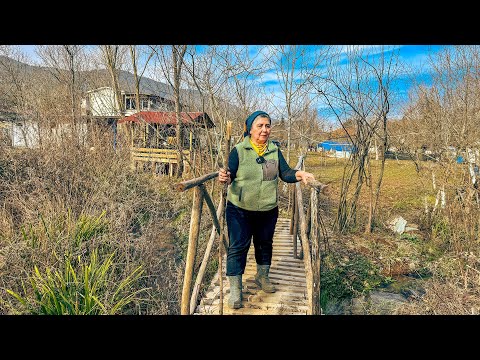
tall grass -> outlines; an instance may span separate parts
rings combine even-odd
[[[71,296],[75,299],[55,309],[59,313],[76,311],[89,314],[87,303],[94,307],[93,313],[175,314],[179,312],[180,283],[183,275],[183,263],[178,242],[188,231],[189,211],[184,211],[191,200],[190,194],[178,194],[171,191],[172,179],[131,171],[128,147],[119,146],[116,151],[103,140],[85,147],[68,142],[45,144],[35,149],[0,148],[0,314],[39,312],[40,299],[49,304],[55,304],[55,299]],[[103,290],[88,301],[85,297],[92,292],[81,293],[80,284]],[[106,268],[105,278],[96,278],[95,284],[90,281],[92,274]],[[114,266],[108,262],[113,253]],[[28,306],[19,303],[20,297]],[[96,259],[91,258],[95,251]]]

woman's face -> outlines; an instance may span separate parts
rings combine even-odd
[[[261,117],[256,119],[253,123],[251,128],[250,133],[251,140],[255,143],[259,144],[263,144],[266,143],[269,137],[271,130],[270,119]]]

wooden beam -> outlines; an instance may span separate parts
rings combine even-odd
[[[217,231],[218,235],[221,235],[221,227],[220,223],[218,219],[223,213],[217,216],[213,202],[207,190],[206,189],[204,184],[203,183],[197,186],[202,190],[204,198],[206,202],[212,218],[214,225],[214,227]],[[228,245],[225,240],[226,239],[222,238],[225,250],[228,250]]]
[[[311,207],[309,202],[309,207],[308,205],[307,210],[305,218],[306,222],[307,238],[310,239],[311,221]]]
[[[219,252],[218,256],[219,258],[219,262],[218,277],[220,281],[219,315],[223,315],[223,288],[222,265],[222,248],[219,243]],[[232,125],[232,121],[227,121],[225,141],[225,151],[224,156],[225,166],[228,167],[228,159],[230,151],[231,131]],[[221,214],[221,221],[220,226],[221,230],[219,240],[225,241],[226,228],[225,223],[225,211],[226,205],[224,205]],[[223,183],[220,199],[220,203],[226,204],[226,202],[228,183]],[[225,246],[226,252],[228,255],[228,246],[229,245]]]
[[[190,129],[189,134],[189,151],[192,152],[193,135],[192,129]]]
[[[185,181],[175,184],[175,187],[177,191],[184,191],[188,189],[199,185],[204,183],[204,182],[217,177],[218,175],[218,171],[217,171],[189,180]]]
[[[211,215],[214,226],[217,231],[218,235],[222,231],[220,230],[220,226],[212,199],[211,198],[203,183],[198,185],[198,186],[203,193],[204,198],[206,202]]]
[[[299,218],[299,211],[298,206],[296,202],[296,196],[295,194],[294,217],[294,222],[292,234],[293,236],[294,254],[294,258],[301,259],[303,258],[303,250],[300,255],[298,254],[297,245],[298,232]],[[296,190],[295,186],[294,184],[294,189],[296,193]]]
[[[133,149],[134,143],[134,131],[133,124],[130,124],[131,136],[131,146]]]
[[[190,302],[190,314],[193,314],[197,305],[197,302],[200,289],[206,269],[211,252],[213,246],[216,233],[215,226],[212,226],[210,237],[206,247],[203,259],[201,264],[193,287],[192,296]],[[216,211],[217,219],[223,211],[224,206],[224,202],[220,202]]]
[[[230,141],[232,132],[232,121],[227,121],[226,124],[226,138],[229,142]]]
[[[194,190],[189,235],[189,239],[187,253],[186,263],[181,303],[181,314],[185,315],[189,314],[189,309],[191,289],[191,284],[193,276],[194,267],[198,240],[200,229],[201,216],[203,204],[203,193],[197,186]]]

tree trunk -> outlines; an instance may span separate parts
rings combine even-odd
[[[183,63],[183,58],[186,51],[187,45],[182,45],[178,47],[172,44],[172,51],[174,70],[174,93],[175,109],[177,124],[176,128],[177,154],[177,170],[176,175],[178,178],[182,176],[184,167],[183,164],[183,128],[180,114],[181,110],[180,97],[180,93],[181,71]]]

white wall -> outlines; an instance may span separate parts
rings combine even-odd
[[[351,152],[349,151],[340,151],[336,150],[335,153],[335,157],[340,158],[350,158],[351,154]]]
[[[103,88],[95,90],[89,93],[90,101],[90,109],[92,116],[105,117],[115,117],[121,115],[119,110],[117,106],[115,93],[112,88]]]
[[[26,121],[22,123],[12,124],[12,146],[17,147],[26,147],[33,148],[38,146],[39,136],[39,129],[38,124]]]
[[[39,130],[38,123],[28,122],[13,124],[12,123],[11,128],[12,147],[21,147],[34,148],[38,147],[40,136],[43,142],[59,142],[71,136],[71,124],[67,123],[58,125],[51,129],[45,129]],[[75,133],[81,143],[85,143],[87,134],[87,124],[77,124]]]

